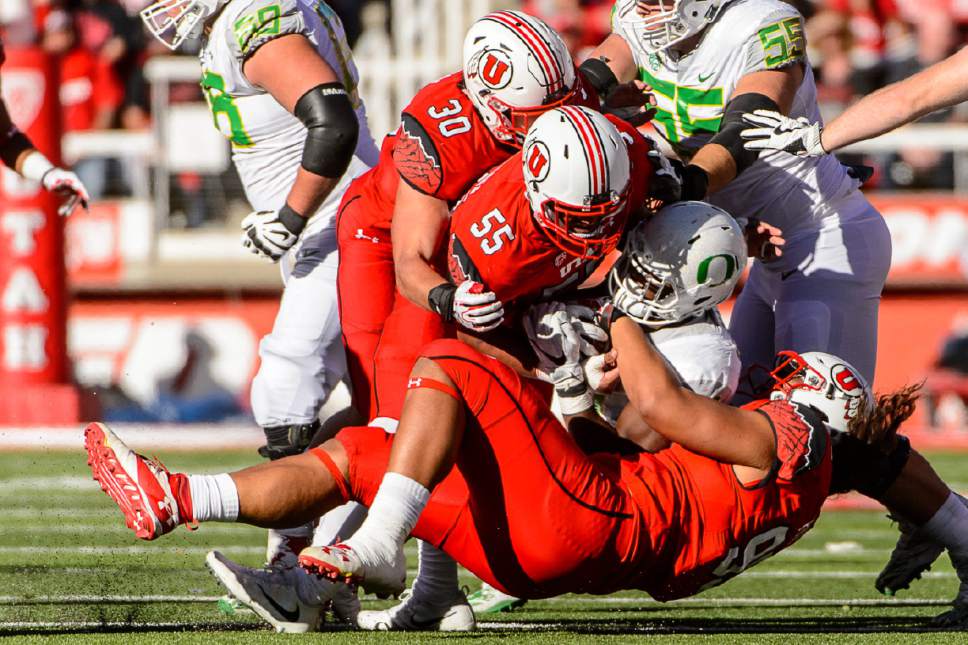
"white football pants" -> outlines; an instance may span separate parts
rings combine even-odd
[[[321,230],[304,232],[304,236],[281,260],[284,285],[284,291],[272,331],[261,340],[259,348],[261,365],[251,387],[251,403],[255,420],[261,427],[312,423],[334,388],[347,373],[340,331],[336,283],[338,259],[335,225],[331,223]]]
[[[843,201],[836,217],[832,218],[818,231],[798,234],[787,241],[782,257],[768,263],[754,262],[749,277],[732,312],[729,328],[738,346],[744,376],[752,364],[772,369],[776,352],[781,350],[822,351],[844,358],[872,384],[876,362],[878,309],[882,290],[891,263],[891,237],[882,216],[861,194],[856,193]],[[741,384],[740,391],[749,389]]]

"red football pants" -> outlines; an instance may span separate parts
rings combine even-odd
[[[618,457],[585,455],[551,413],[541,395],[509,368],[456,340],[437,340],[420,353],[436,361],[456,385],[466,407],[466,427],[455,467],[434,491],[412,535],[440,547],[484,581],[519,597],[549,597],[568,592],[604,593],[615,589],[616,577],[627,575],[629,558],[641,557],[639,539],[649,540],[640,513],[627,488],[620,483]],[[386,469],[393,437],[376,428],[359,427],[342,430],[337,436],[349,457],[349,487],[353,498],[368,506],[372,502]]]
[[[378,416],[398,418],[403,405],[406,381],[421,348],[429,342],[447,335],[448,326],[435,314],[412,303],[396,289],[392,246],[389,230],[372,227],[365,223],[372,219],[372,202],[351,185],[341,203],[337,223],[338,242],[340,258],[337,281],[340,319],[348,369],[352,383],[354,407],[368,420]]]

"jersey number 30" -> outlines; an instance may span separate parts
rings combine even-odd
[[[480,223],[475,223],[470,226],[470,231],[474,237],[480,239],[480,245],[483,252],[487,255],[491,255],[501,250],[505,240],[510,241],[514,239],[513,230],[501,212],[495,208],[484,215]],[[497,224],[501,224],[498,228],[493,228]]]
[[[457,116],[462,110],[460,102],[456,99],[451,99],[446,107],[440,108],[432,106],[427,111],[429,116],[434,119],[441,120],[438,126],[439,130],[444,137],[450,137],[470,131],[472,125],[466,116]]]

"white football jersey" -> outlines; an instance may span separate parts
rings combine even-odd
[[[806,62],[802,16],[791,6],[780,0],[733,0],[725,5],[716,20],[706,28],[697,46],[683,55],[671,49],[655,54],[648,53],[639,44],[634,30],[642,28],[622,19],[635,11],[635,1],[622,0],[613,7],[612,29],[629,44],[639,71],[638,78],[650,85],[657,101],[657,115],[652,123],[670,152],[687,162],[719,129],[724,109],[741,78],[748,74]],[[724,188],[710,195],[709,201],[738,218],[756,218],[780,227],[788,240],[799,232],[817,231],[835,211],[830,205],[854,193],[859,184],[832,155],[813,158],[802,158],[780,152],[762,153],[758,160]],[[804,116],[813,121],[820,121],[814,80],[809,65],[805,65],[805,74],[789,114],[793,118]]]
[[[676,374],[683,385],[699,395],[725,402],[729,400],[736,391],[740,375],[740,360],[736,345],[717,310],[713,309],[691,322],[647,332],[655,347]],[[614,392],[605,397],[601,410],[606,419],[614,425],[621,411],[629,401],[624,392]]]
[[[358,74],[339,18],[325,2],[314,0],[231,0],[213,23],[200,52],[202,71],[201,85],[213,114],[215,125],[231,142],[232,156],[251,206],[256,210],[273,210],[282,207],[300,166],[306,134],[306,127],[263,89],[250,83],[243,73],[243,64],[260,46],[273,39],[288,34],[302,34],[312,42],[346,88],[359,120],[359,135],[354,158],[339,184],[317,212],[325,211],[331,200],[340,200],[344,185],[376,163],[378,151],[368,128],[365,107],[357,92]],[[315,219],[309,225],[314,229],[326,224]]]

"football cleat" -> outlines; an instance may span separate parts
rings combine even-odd
[[[467,596],[467,600],[475,613],[480,614],[508,612],[524,605],[528,601],[510,595],[500,591],[487,583],[483,583],[481,588]]]
[[[933,618],[931,624],[936,627],[955,628],[955,627],[964,628],[968,627],[968,584],[963,582],[959,593],[953,603],[953,608]]]
[[[927,571],[944,550],[944,547],[938,544],[922,530],[905,520],[891,517],[897,520],[900,534],[888,562],[876,579],[875,586],[880,593],[892,596],[899,590],[908,589],[913,581],[921,578],[922,574]]]
[[[358,616],[361,612],[361,603],[356,589],[345,584],[337,584],[330,600],[329,607],[335,618],[342,622],[352,625],[356,625]]]
[[[374,631],[431,631],[454,632],[472,631],[477,628],[474,613],[463,592],[458,591],[456,596],[442,602],[437,599],[426,597],[413,593],[413,589],[407,589],[401,596],[402,602],[394,607],[380,611],[363,611],[358,614],[357,625],[360,629]]]
[[[206,564],[212,573],[233,597],[269,623],[280,633],[302,633],[316,631],[323,621],[325,608],[335,593],[337,584],[311,576],[299,568],[268,567],[263,569],[250,568],[237,564],[217,551],[210,551],[206,557]]]
[[[151,540],[171,531],[180,524],[193,523],[188,477],[182,474],[172,474],[157,460],[150,460],[134,452],[103,423],[90,423],[85,430],[85,445],[88,455],[88,463],[94,478],[124,513],[126,524],[140,539]]]
[[[368,563],[350,546],[342,543],[328,546],[313,546],[303,550],[299,556],[299,565],[311,573],[332,581],[361,586],[367,592],[382,596],[398,596],[405,589],[406,561],[402,554],[402,549],[398,549],[393,561]]]

